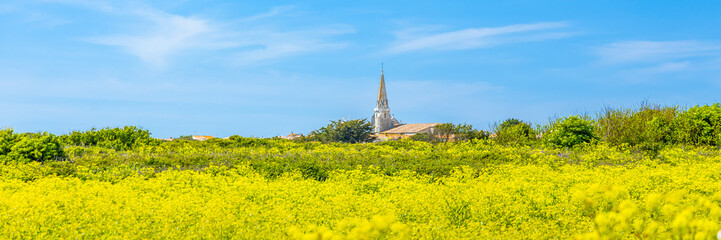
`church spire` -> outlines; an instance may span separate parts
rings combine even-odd
[[[382,69],[379,88],[377,103],[376,107],[380,109],[387,108],[389,108],[386,92],[385,81],[384,82],[383,66]]]
[[[371,122],[374,126],[374,133],[380,133],[386,130],[393,128],[397,124],[401,124],[396,120],[394,119],[390,113],[390,110],[387,97],[383,70],[382,66],[377,102],[374,110],[374,114]]]

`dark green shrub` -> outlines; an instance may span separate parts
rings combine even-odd
[[[488,131],[472,129],[471,131],[460,132],[458,136],[461,137],[458,139],[463,140],[482,139],[489,139],[490,135]]]
[[[193,140],[192,135],[182,135],[173,140],[183,140],[194,141],[198,141],[194,139]]]
[[[335,142],[356,143],[369,142],[375,139],[372,134],[373,126],[366,119],[358,119],[356,120],[351,120],[345,121],[341,120],[333,121],[326,126],[312,132],[310,133],[308,138],[313,141],[328,142]]]
[[[553,123],[544,134],[543,138],[548,145],[559,147],[571,147],[583,143],[587,143],[598,139],[594,131],[593,122],[578,116],[571,116],[559,119]]]
[[[494,129],[495,136],[494,141],[501,144],[528,144],[536,139],[536,133],[529,124],[521,121],[517,119],[512,118],[506,120],[499,125],[495,126]]]
[[[120,151],[129,150],[137,146],[152,145],[157,145],[161,142],[150,137],[150,132],[134,126],[126,126],[122,128],[105,128],[98,130],[94,128],[89,131],[81,132],[75,131],[67,135],[62,136],[62,142],[68,145],[79,146],[95,146],[113,149]]]
[[[683,144],[700,145],[711,145],[715,146],[721,144],[721,105],[717,103],[712,105],[696,106],[690,108],[686,111],[681,113],[673,120],[673,137],[675,142]]]
[[[300,168],[301,173],[305,178],[318,180],[319,181],[325,181],[329,177],[329,173],[327,167],[324,167],[324,165],[316,161],[301,161],[298,165],[299,170]]]

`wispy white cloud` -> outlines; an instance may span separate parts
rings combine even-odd
[[[540,22],[542,23],[520,24],[488,28],[471,28],[454,31],[439,33],[422,33],[422,29],[414,28],[402,30],[395,33],[396,37],[396,42],[386,52],[393,54],[423,50],[459,50],[480,48],[515,42],[539,41],[548,39],[568,37],[574,33],[555,31],[570,26],[564,22]]]
[[[655,62],[675,60],[696,57],[721,55],[721,45],[707,42],[695,41],[622,41],[604,45],[595,49],[601,63],[608,64],[619,64],[645,62]]]
[[[142,33],[138,33],[130,35],[121,35],[97,37],[88,39],[94,43],[122,47],[131,53],[139,57],[144,61],[156,65],[165,65],[165,57],[183,50],[201,47],[205,45],[216,45],[211,39],[207,39],[209,33],[215,31],[208,21],[193,17],[186,17],[154,11],[141,11],[136,14],[145,17],[150,23],[148,28]]]
[[[131,19],[137,24],[130,30],[116,34],[85,38],[92,43],[118,47],[139,58],[143,61],[153,66],[162,67],[174,56],[193,51],[227,50],[228,55],[234,56],[228,61],[240,64],[246,64],[266,60],[282,58],[294,55],[343,48],[347,44],[334,40],[336,36],[354,32],[353,28],[347,25],[309,26],[307,30],[297,31],[284,31],[282,24],[271,24],[265,21],[274,18],[278,18],[282,21],[282,15],[294,9],[294,6],[285,6],[275,7],[266,12],[237,20],[219,21],[199,16],[184,16],[161,11],[148,6],[96,4],[92,1],[78,0],[48,0],[62,3],[73,4],[99,11],[104,11]]]
[[[101,22],[110,33],[78,38],[90,43],[115,47],[138,58],[152,67],[164,67],[175,57],[190,53],[197,57],[208,52],[222,50],[222,53],[214,52],[214,58],[223,58],[226,63],[243,65],[256,63],[298,55],[344,48],[349,44],[336,38],[356,31],[351,26],[338,24],[322,25],[300,25],[292,20],[295,6],[289,5],[273,7],[267,11],[243,18],[218,20],[209,16],[176,14],[158,9],[146,4],[133,1],[80,0],[33,0],[39,2],[72,6],[105,14],[111,20]],[[23,9],[29,20],[52,26],[70,23],[29,9]],[[16,11],[16,5],[0,5],[0,11]]]

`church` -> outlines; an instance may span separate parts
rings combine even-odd
[[[382,68],[381,72],[378,96],[373,116],[371,119],[371,123],[374,128],[373,132],[376,136],[378,140],[384,141],[389,140],[395,140],[409,137],[419,133],[426,133],[433,134],[435,129],[433,128],[441,123],[425,123],[403,124],[392,116],[390,112],[390,109],[387,97],[383,68]]]

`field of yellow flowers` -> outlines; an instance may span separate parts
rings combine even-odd
[[[69,160],[56,162],[7,163],[0,165],[0,239],[59,239],[72,238],[95,239],[450,239],[543,239],[552,238],[603,239],[639,238],[658,239],[714,239],[721,228],[721,152],[716,148],[667,147],[652,158],[629,151],[598,145],[572,150],[552,150],[496,145],[485,142],[470,142],[437,146],[420,143],[398,143],[394,145],[306,144],[284,143],[262,146],[229,146],[194,143],[174,143],[130,151],[118,151],[95,148],[68,148]]]

